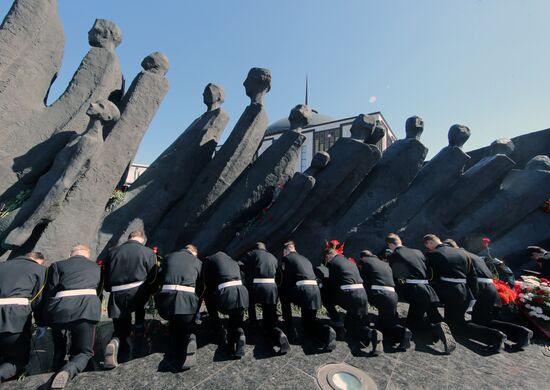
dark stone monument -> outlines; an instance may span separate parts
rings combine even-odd
[[[46,224],[55,220],[60,211],[61,206],[69,191],[75,184],[89,169],[94,163],[101,151],[103,144],[103,129],[105,123],[119,120],[120,114],[118,108],[108,100],[103,100],[98,102],[91,104],[87,111],[90,118],[90,122],[86,131],[81,135],[75,137],[57,156],[50,170],[40,178],[31,196],[23,205],[17,215],[16,225],[20,225],[10,232],[4,242],[5,247],[20,247],[28,240],[36,226]]]
[[[285,183],[294,173],[299,160],[299,151],[306,137],[301,134],[301,127],[306,126],[312,114],[311,109],[304,105],[297,105],[290,113],[289,118],[291,125],[290,130],[286,131],[252,163],[218,201],[212,207],[212,212],[207,215],[206,221],[192,241],[202,253],[209,254],[224,248],[246,224],[251,219],[271,203],[276,187],[281,183]],[[181,241],[179,245],[185,245]]]
[[[64,147],[74,134],[80,134],[85,131],[87,122],[86,109],[93,102],[104,99],[109,99],[118,105],[123,92],[123,78],[115,50],[122,40],[122,34],[117,25],[109,21],[100,19],[95,22],[89,33],[90,50],[84,58],[64,93],[51,106],[45,106],[45,99],[32,106],[25,106],[14,108],[12,113],[7,112],[0,119],[2,126],[8,130],[6,139],[0,145],[0,185],[0,196],[10,189],[3,197],[12,196],[26,186],[31,188],[41,175],[48,170],[59,151]],[[30,104],[31,100],[25,104]]]
[[[34,246],[35,249],[47,254],[49,261],[56,261],[67,256],[71,247],[77,243],[89,243],[92,249],[92,256],[96,255],[95,251],[98,238],[99,225],[110,197],[126,168],[135,154],[141,140],[169,87],[165,75],[169,66],[168,59],[164,54],[156,52],[146,57],[142,63],[143,71],[137,75],[121,102],[120,109],[121,115],[119,120],[106,136],[101,153],[84,176],[80,178],[64,200],[57,217],[52,223],[48,224]]]
[[[229,117],[220,105],[224,102],[224,91],[222,87],[214,84],[209,84],[204,88],[203,98],[208,110],[194,121],[147,169],[143,174],[139,176],[127,191],[123,202],[113,211],[104,217],[100,231],[99,251],[103,248],[118,244],[120,239],[125,239],[131,230],[144,229],[147,234],[151,234],[153,229],[158,225],[163,217],[177,201],[183,198],[188,192],[196,178],[211,159],[223,130],[227,124]]]
[[[243,84],[251,102],[244,111],[228,138],[212,160],[206,165],[197,178],[190,192],[172,208],[158,228],[154,235],[154,241],[163,252],[172,250],[175,243],[184,241],[186,237],[190,238],[197,232],[198,226],[193,225],[209,207],[226,191],[237,178],[251,163],[261,143],[268,124],[268,120],[263,103],[264,96],[271,88],[271,73],[268,69],[252,68]]]
[[[359,224],[378,209],[382,205],[391,200],[407,189],[422,167],[428,150],[420,141],[420,136],[423,131],[424,123],[420,117],[414,116],[406,120],[406,139],[396,141],[384,151],[380,160],[363,181],[346,201],[346,203],[335,212],[338,217],[332,221],[330,231],[330,238],[343,240],[349,230]]]
[[[405,227],[414,218],[425,203],[455,182],[462,173],[463,168],[469,158],[461,149],[471,133],[467,127],[459,125],[453,125],[448,132],[449,146],[444,148],[422,168],[406,192],[385,204],[363,222],[349,232],[346,239],[346,252],[351,256],[357,256],[363,250],[367,248],[375,252],[381,251],[385,245],[384,239],[387,234]]]

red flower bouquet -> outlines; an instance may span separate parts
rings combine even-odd
[[[516,292],[509,287],[508,284],[502,281],[497,279],[493,279],[493,282],[496,288],[500,298],[501,302],[503,305],[507,305],[515,303],[517,296]]]

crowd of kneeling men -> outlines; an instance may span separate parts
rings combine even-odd
[[[293,242],[285,243],[281,262],[260,243],[239,262],[220,251],[199,261],[197,248],[193,245],[167,255],[160,264],[153,250],[145,246],[145,234],[141,231],[133,231],[127,241],[113,249],[100,265],[90,258],[90,249],[84,245],[74,246],[69,258],[44,267],[44,257],[36,251],[0,264],[0,381],[19,376],[28,364],[31,346],[31,312],[38,326],[52,328],[54,349],[52,388],[62,388],[76,375],[84,370],[93,354],[95,329],[101,315],[101,292],[109,291],[108,314],[113,320],[114,334],[105,349],[104,368],[109,369],[116,367],[123,352],[128,350],[134,313],[133,337],[144,337],[145,304],[153,293],[158,314],[169,322],[169,331],[172,338],[170,359],[179,370],[194,366],[197,344],[193,329],[203,296],[209,315],[209,321],[222,344],[237,358],[244,356],[246,340],[243,326],[245,309],[249,309],[250,323],[256,323],[255,305],[261,305],[264,328],[277,354],[286,354],[290,349],[289,339],[298,338],[293,324],[291,302],[300,308],[304,336],[313,337],[321,350],[332,351],[336,345],[336,333],[333,327],[317,319],[318,310],[325,306],[333,324],[341,323],[336,305],[347,311],[343,324],[349,339],[360,348],[372,348],[372,354],[383,337],[386,345],[403,351],[410,347],[412,332],[429,329],[435,341],[441,341],[445,353],[451,353],[457,346],[449,329],[467,330],[469,337],[482,341],[496,353],[508,338],[519,348],[527,346],[533,334],[531,330],[518,325],[497,320],[496,316],[500,300],[492,281],[493,276],[483,259],[457,246],[451,239],[443,242],[435,235],[425,235],[426,253],[403,246],[399,236],[390,233],[386,238],[388,249],[387,259],[382,260],[365,249],[355,263],[331,247],[325,251],[324,266],[314,267],[308,259],[298,253]],[[398,299],[409,302],[409,309],[405,324],[401,324],[397,311]],[[371,328],[368,317],[368,302],[378,309],[377,325]],[[477,299],[472,312],[472,321],[466,322],[464,316],[473,295]],[[278,325],[277,306],[278,298],[281,303],[284,327]],[[68,332],[71,337],[70,359],[66,363]],[[228,315],[227,326],[223,326],[217,312]],[[438,311],[440,304],[444,304],[444,318]]]

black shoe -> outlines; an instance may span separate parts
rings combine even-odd
[[[410,348],[411,344],[412,332],[407,328],[405,328],[403,337],[398,347],[398,349],[402,350],[406,350]]]
[[[335,330],[331,327],[327,325],[325,325],[327,334],[326,337],[323,349],[324,351],[329,352],[333,351],[336,347],[336,335],[337,337]]]
[[[449,327],[444,321],[440,323],[436,324],[435,323],[434,328],[436,336],[442,342],[444,346],[444,350],[445,354],[449,354],[453,352],[456,348],[456,342],[453,337]]]
[[[225,347],[228,346],[229,343],[228,338],[228,334],[226,329],[225,328],[221,328],[218,332],[217,337],[219,346]]]
[[[196,353],[197,349],[196,336],[192,333],[189,338],[189,341],[187,346],[186,353],[185,361],[182,367],[183,370],[187,370],[196,365]]]
[[[13,365],[9,363],[2,363],[4,364],[0,364],[0,383],[4,382],[10,379],[16,375],[15,371],[14,373]]]
[[[296,329],[297,328],[292,327],[287,329],[285,333],[287,336],[288,340],[295,343],[299,341],[299,335]]]
[[[518,341],[516,345],[518,349],[522,349],[530,345],[532,337],[533,337],[533,331],[525,327],[522,327],[522,330]]]
[[[280,348],[279,353],[280,355],[284,355],[288,353],[290,350],[290,345],[287,337],[284,332],[280,329],[279,328],[275,328],[276,342],[277,346]]]
[[[372,349],[370,353],[372,355],[376,355],[377,353],[377,347],[378,345],[383,339],[382,333],[376,329],[371,329],[369,333],[370,342],[372,345]]]
[[[69,381],[70,377],[70,373],[67,371],[59,371],[54,377],[52,383],[50,387],[52,389],[64,389],[67,384]]]
[[[105,349],[104,362],[104,369],[113,369],[118,366],[118,354],[120,343],[117,338],[113,338],[107,345]]]
[[[242,328],[238,328],[236,332],[238,336],[236,342],[236,346],[234,356],[238,358],[242,358],[245,354],[246,337]]]
[[[493,341],[491,345],[488,349],[488,352],[493,353],[499,353],[503,348],[504,350],[505,343],[507,340],[507,335],[502,332],[498,331],[497,331],[493,337]]]

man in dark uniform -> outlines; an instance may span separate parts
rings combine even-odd
[[[142,342],[144,335],[145,306],[151,294],[153,285],[156,281],[157,269],[156,256],[152,249],[145,246],[146,238],[144,232],[139,229],[130,233],[126,242],[111,250],[104,263],[105,271],[105,290],[110,292],[108,307],[108,316],[113,319],[114,332],[112,340],[106,345],[104,367],[110,370],[118,365],[118,352],[120,347],[126,358],[130,349],[129,340],[132,330],[132,313],[135,313],[134,336]]]
[[[24,256],[0,263],[0,383],[18,375],[22,373],[29,360],[31,345],[31,312],[35,312],[35,319],[40,314],[36,312],[40,305],[42,290],[45,280],[44,256],[38,252],[31,252]]]
[[[525,327],[515,324],[498,320],[498,313],[501,306],[500,298],[493,281],[493,275],[483,258],[469,252],[459,247],[453,239],[448,239],[443,242],[452,247],[463,251],[471,260],[477,278],[478,290],[472,312],[472,322],[467,324],[467,331],[472,337],[488,343],[492,352],[498,352],[503,346],[504,341],[508,338],[516,343],[516,349],[521,349],[529,345],[533,334],[531,330]]]
[[[277,309],[278,289],[275,279],[278,267],[278,261],[272,254],[267,251],[264,243],[258,242],[254,250],[248,252],[243,261],[243,268],[245,276],[245,283],[249,291],[250,298],[249,315],[253,323],[256,319],[256,315],[255,304],[262,304],[263,327],[275,346],[279,348],[279,353],[284,354],[288,353],[290,349],[287,337],[281,329],[277,327]]]
[[[302,325],[306,335],[312,335],[322,343],[323,350],[328,351],[332,351],[336,346],[336,333],[333,328],[327,325],[321,325],[318,321],[316,316],[318,311],[321,307],[321,294],[311,262],[306,258],[297,253],[294,242],[290,241],[285,244],[283,251],[283,257],[281,265],[282,275],[282,282],[280,290],[280,294],[283,316],[287,329],[287,334],[294,335],[296,332],[292,322],[292,317],[291,302],[301,308]]]
[[[530,254],[532,259],[535,260],[540,270],[542,278],[550,279],[550,252],[549,252],[542,248],[537,246],[529,246],[527,249]]]
[[[381,339],[381,334],[375,329],[371,329],[368,325],[368,301],[366,292],[357,265],[349,260],[334,249],[330,248],[325,251],[325,262],[329,273],[327,282],[331,297],[331,301],[346,310],[346,314],[344,322],[344,326],[349,335],[355,340],[358,341],[366,347],[372,343],[372,354],[376,353],[377,344]]]
[[[386,242],[392,254],[388,256],[389,263],[396,283],[396,289],[399,297],[409,302],[409,309],[407,319],[407,327],[413,331],[417,330],[424,327],[424,315],[426,315],[435,337],[435,341],[440,340],[443,342],[445,353],[451,353],[456,347],[456,343],[447,324],[443,320],[437,309],[439,299],[433,288],[429,285],[428,276],[428,270],[425,257],[421,251],[403,246],[400,237],[392,233],[386,237]]]
[[[410,348],[411,331],[400,324],[397,309],[398,297],[395,291],[395,285],[392,270],[388,263],[381,260],[368,250],[363,250],[360,255],[360,258],[357,264],[359,268],[360,272],[370,303],[378,309],[378,327],[382,332],[384,336],[384,341],[394,345],[399,342],[398,349],[403,350]]]
[[[169,329],[172,340],[172,357],[177,369],[189,369],[197,363],[195,354],[197,349],[196,337],[192,330],[195,315],[199,308],[199,298],[196,290],[200,291],[202,263],[197,257],[198,251],[194,245],[189,244],[184,249],[168,254],[162,263],[159,275],[160,290],[155,297],[156,307],[161,317],[169,321]]]
[[[243,328],[244,315],[244,311],[249,305],[249,298],[247,288],[242,284],[240,268],[237,262],[223,252],[218,252],[213,255],[207,257],[203,265],[203,270],[207,294],[206,301],[209,317],[215,330],[221,335],[221,345],[226,343],[225,331],[218,316],[218,312],[229,315],[228,332],[228,343],[230,351],[234,357],[240,358],[244,357],[246,340]]]
[[[42,317],[45,324],[51,327],[55,349],[54,356],[64,356],[67,349],[66,331],[71,335],[70,359],[57,373],[54,377],[51,385],[52,389],[63,389],[68,381],[84,370],[93,354],[93,350],[96,325],[100,318],[101,304],[98,297],[101,281],[101,273],[100,268],[90,257],[90,249],[85,245],[78,245],[71,250],[70,258],[54,263],[49,267],[46,285],[43,295]]]

